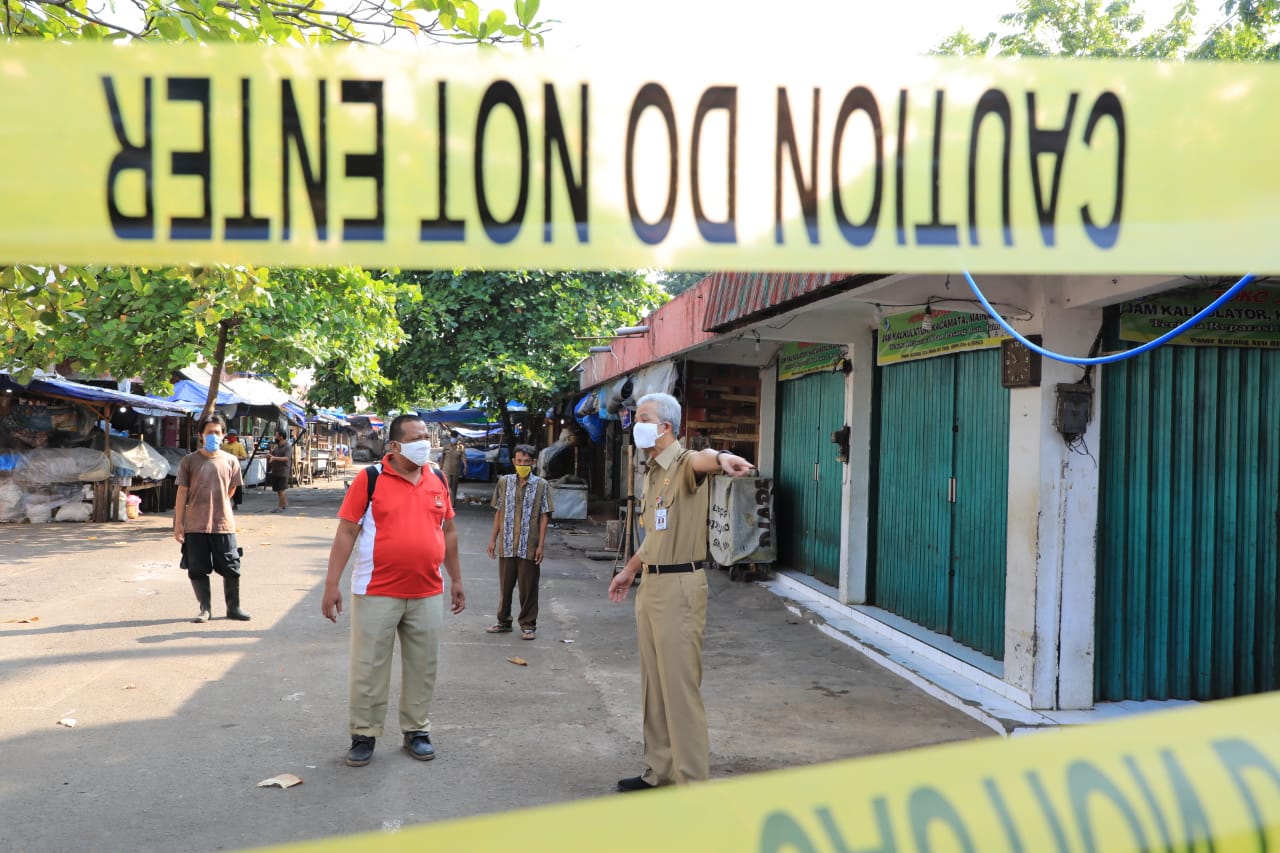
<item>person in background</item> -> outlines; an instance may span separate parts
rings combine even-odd
[[[727,450],[684,450],[677,439],[681,416],[680,402],[668,394],[647,394],[638,400],[633,436],[634,444],[648,453],[640,517],[646,535],[638,551],[611,581],[607,595],[615,604],[626,600],[637,573],[644,572],[635,605],[641,676],[645,769],[642,775],[618,781],[619,792],[645,791],[661,786],[708,780],[710,769],[709,734],[701,692],[703,635],[705,629],[708,586],[703,566],[708,554],[708,475],[721,473],[739,478],[753,471],[751,463]]]
[[[284,512],[288,504],[286,494],[289,482],[292,457],[292,448],[284,431],[278,429],[275,433],[275,442],[270,448],[267,461],[268,467],[268,480],[276,494],[278,499],[278,507],[270,511],[274,513]]]
[[[441,467],[449,482],[451,500],[456,506],[459,485],[462,478],[466,460],[465,449],[458,440],[456,436],[450,436],[443,450],[441,457]]]
[[[199,423],[201,440],[200,449],[181,458],[176,478],[177,491],[174,513],[174,538],[182,547],[182,562],[187,571],[200,608],[194,623],[205,623],[211,618],[211,595],[210,574],[215,571],[222,576],[228,619],[248,622],[251,616],[240,609],[240,560],[231,497],[243,480],[238,460],[221,450],[225,419],[215,412]]]
[[[549,518],[555,507],[548,481],[531,474],[536,452],[531,445],[516,445],[513,457],[515,473],[499,477],[491,504],[496,510],[491,538],[487,551],[489,557],[499,559],[500,600],[496,623],[485,630],[491,634],[512,632],[512,595],[518,583],[520,598],[519,622],[522,640],[534,640],[538,611],[538,586]]]
[[[247,454],[244,446],[239,440],[237,430],[229,429],[221,447],[222,450],[242,461],[247,460]],[[243,484],[237,487],[233,496],[233,509],[239,509],[243,500]]]

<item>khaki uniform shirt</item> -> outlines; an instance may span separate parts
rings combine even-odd
[[[183,533],[236,533],[230,493],[243,482],[239,462],[228,453],[220,452],[210,458],[193,451],[181,459],[176,477],[176,485],[187,487],[187,501],[183,515]]]
[[[465,449],[461,447],[447,447],[442,451],[441,462],[441,467],[445,474],[451,477],[462,474],[465,463]]]
[[[707,528],[709,491],[706,477],[695,472],[692,465],[692,451],[687,451],[676,441],[647,462],[640,521],[646,535],[638,553],[644,565],[662,565],[704,561],[708,554],[708,532]],[[665,530],[657,529],[656,513],[661,507],[667,510]]]

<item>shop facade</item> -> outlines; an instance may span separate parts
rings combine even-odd
[[[703,337],[674,354],[642,341],[635,358],[621,357],[620,374],[643,367],[651,353],[693,363],[730,354],[759,376],[758,466],[776,482],[779,567],[884,630],[945,661],[952,671],[1029,709],[1072,709],[1118,699],[1209,698],[1275,689],[1277,685],[1277,515],[1280,499],[1280,456],[1269,439],[1280,402],[1280,353],[1270,344],[1237,340],[1162,349],[1129,362],[1091,369],[1036,357],[1014,342],[949,282],[953,277],[895,276],[762,279],[718,273],[678,299],[703,306]],[[1154,304],[1188,282],[1175,277],[999,277],[978,277],[1004,317],[1053,351],[1082,355],[1134,346],[1102,334],[1125,304]],[[786,355],[827,347],[831,364],[796,377],[788,372]]]

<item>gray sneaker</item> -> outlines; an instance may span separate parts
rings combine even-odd
[[[413,758],[424,761],[431,760],[435,757],[435,750],[430,740],[429,733],[423,731],[405,732],[403,746]]]

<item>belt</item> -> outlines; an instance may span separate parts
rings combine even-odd
[[[684,562],[686,563],[673,564],[651,565],[647,564],[643,567],[646,573],[661,574],[687,573],[702,569],[704,565],[700,562]]]

